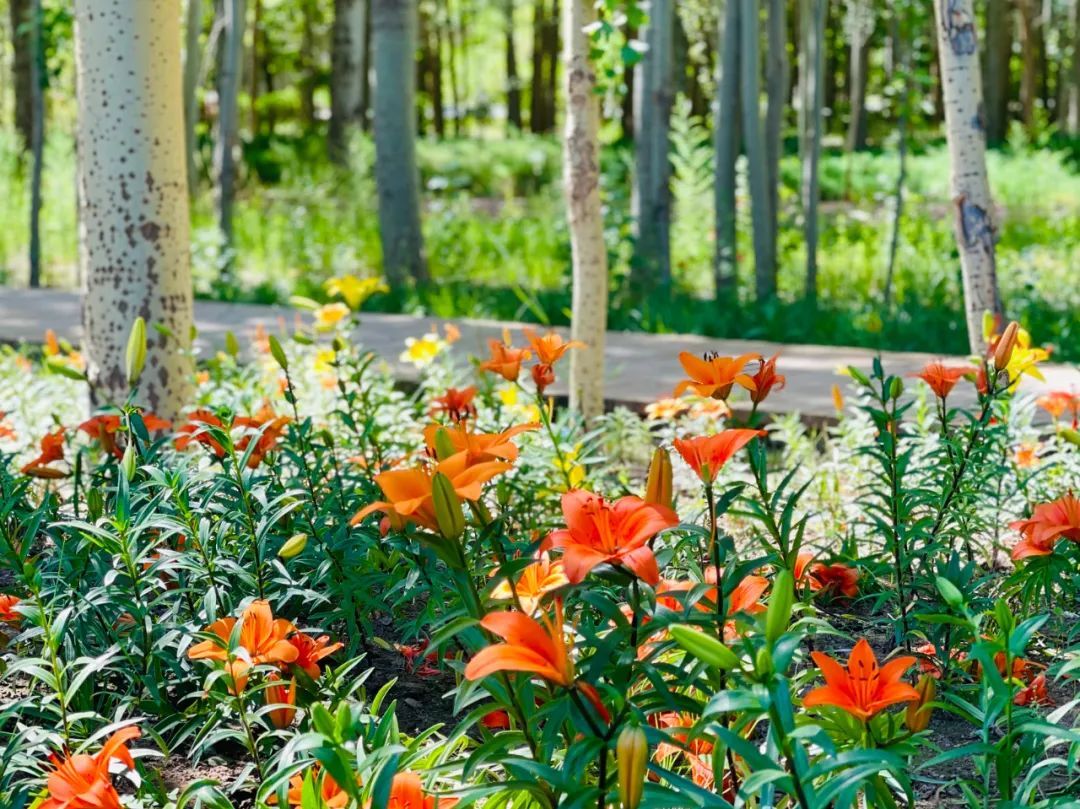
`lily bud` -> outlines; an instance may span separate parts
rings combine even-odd
[[[465,519],[460,499],[454,489],[451,480],[444,474],[440,472],[434,475],[432,482],[432,494],[436,519],[441,534],[448,539],[455,540],[463,533],[465,526]]]
[[[271,355],[283,371],[288,371],[288,360],[284,350],[276,336],[270,334],[267,340]]]
[[[283,559],[290,559],[300,554],[306,546],[308,539],[307,533],[298,533],[289,538],[282,546],[277,555]]]
[[[893,400],[899,399],[903,392],[904,388],[903,380],[899,377],[893,377],[889,387],[889,392],[890,398],[895,399]]]
[[[776,575],[766,614],[766,639],[770,644],[775,643],[787,629],[790,622],[795,599],[794,594],[794,580],[791,572],[784,568]]]
[[[133,388],[138,381],[144,367],[147,353],[146,326],[143,317],[137,317],[133,323],[126,349],[126,369],[128,385]]]
[[[121,469],[127,481],[131,481],[134,478],[137,466],[137,461],[133,445],[129,444],[125,450],[121,462]]]
[[[264,698],[267,705],[283,705],[288,707],[278,707],[269,711],[270,720],[276,728],[283,730],[287,728],[293,723],[296,713],[296,679],[292,679],[288,689],[279,683],[277,674],[270,677],[274,682],[264,690]]]
[[[649,470],[644,500],[648,503],[662,506],[672,508],[672,478],[673,474],[670,453],[665,448],[657,448],[654,452]]]
[[[445,460],[455,454],[456,450],[453,444],[448,431],[446,428],[440,428],[435,432],[434,447],[437,460]]]
[[[993,356],[994,367],[998,371],[1002,371],[1007,367],[1018,339],[1019,325],[1016,321],[1011,321],[1006,328],[999,340]]]
[[[644,731],[639,725],[627,725],[620,734],[617,742],[616,749],[620,803],[623,809],[637,809],[642,799],[647,770],[649,750],[648,742]]]
[[[538,394],[543,395],[546,388],[555,382],[555,375],[553,367],[549,364],[541,363],[534,366],[531,373],[532,378],[537,390]]]
[[[905,713],[905,723],[908,729],[914,733],[922,731],[928,727],[933,710],[928,704],[933,701],[936,695],[936,679],[929,675],[923,675],[918,682],[915,689],[919,696],[918,700],[909,703]]]
[[[232,357],[236,358],[239,354],[241,349],[238,339],[231,330],[226,332],[224,341],[226,353]]]
[[[1068,428],[1063,428],[1059,430],[1059,435],[1066,441],[1077,446],[1080,446],[1080,431]]]

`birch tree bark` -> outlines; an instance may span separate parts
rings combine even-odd
[[[671,277],[670,252],[671,190],[670,185],[669,133],[674,81],[673,57],[674,43],[674,11],[670,0],[651,0],[645,35],[647,50],[642,60],[638,63],[635,84],[635,116],[638,126],[635,142],[635,173],[631,205],[635,231],[635,252],[632,280],[639,289],[668,286]]]
[[[234,238],[233,217],[237,169],[238,127],[239,120],[238,99],[245,24],[245,0],[223,0],[222,29],[217,81],[218,103],[218,124],[214,153],[215,187],[215,203],[226,271],[232,267]]]
[[[743,140],[747,161],[750,192],[755,262],[756,299],[763,301],[776,296],[776,249],[775,234],[770,225],[770,202],[765,150],[761,137],[760,98],[759,12],[757,0],[737,0],[740,4],[740,24],[741,36],[740,51],[741,105],[743,124]]]
[[[517,132],[521,131],[523,123],[522,118],[521,90],[516,49],[514,20],[515,8],[515,0],[504,0],[505,30],[507,101],[507,123],[511,130]]]
[[[844,22],[844,30],[850,41],[850,62],[848,76],[848,96],[850,104],[850,114],[845,145],[847,153],[866,149],[866,114],[865,103],[868,75],[869,41],[874,29],[874,10],[869,0],[850,0]]]
[[[29,267],[29,287],[36,288],[40,287],[42,262],[41,231],[42,189],[44,160],[45,94],[46,80],[42,30],[42,11],[41,0],[31,0],[28,36],[30,41],[31,61],[31,108],[32,112],[30,148],[32,163],[31,179]]]
[[[599,186],[598,101],[594,93],[596,78],[589,57],[589,41],[585,29],[595,18],[592,0],[564,0],[564,83],[567,103],[564,137],[564,184],[571,241],[573,272],[572,310],[572,338],[583,342],[586,346],[571,353],[570,380],[570,407],[588,419],[602,414],[604,404],[604,346],[607,320],[608,272]]]
[[[819,169],[824,121],[823,108],[825,58],[825,21],[827,0],[804,0],[803,7],[802,87],[801,106],[803,119],[801,197],[804,219],[804,238],[806,249],[806,270],[804,296],[811,301],[817,300],[817,287],[818,209],[820,200]]]
[[[716,231],[715,282],[718,295],[734,288],[737,274],[736,165],[739,147],[739,74],[740,52],[740,0],[726,0],[718,25],[717,97],[714,115],[714,170]]]
[[[331,159],[340,164],[347,162],[349,134],[359,119],[362,87],[364,55],[363,51],[366,38],[364,29],[365,19],[364,0],[334,0],[334,15],[332,37],[330,86],[331,94],[331,116],[328,135],[328,146]]]
[[[192,292],[189,259],[188,197],[186,183],[181,75],[179,0],[74,0],[78,112],[79,261],[84,284],[83,313],[83,345],[93,405],[123,400],[127,393],[125,357],[127,339],[134,319],[141,315],[149,326],[147,359],[135,400],[164,418],[174,418],[191,394],[192,367],[187,345],[192,326]]]
[[[414,61],[417,33],[417,8],[413,0],[373,0],[372,16],[375,82],[374,95],[375,169],[384,273],[389,284],[401,288],[410,277],[417,281],[427,281],[427,266],[421,229],[419,175],[416,160],[415,70]]]
[[[955,229],[961,262],[969,343],[973,353],[981,353],[984,348],[982,332],[983,313],[987,311],[1000,315],[1002,308],[997,281],[995,255],[996,230],[985,159],[985,142],[977,38],[972,0],[935,0],[935,8],[944,102],[946,129],[951,168],[951,191],[955,206]]]
[[[200,37],[202,31],[203,13],[202,0],[187,0],[186,11],[183,68],[183,94],[186,170],[189,194],[194,194],[198,184],[196,128],[199,116],[198,99],[198,87],[202,70],[202,53]]]

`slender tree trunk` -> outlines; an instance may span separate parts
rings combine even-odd
[[[331,159],[340,164],[347,163],[350,132],[359,120],[361,97],[363,50],[365,39],[364,22],[365,18],[364,0],[335,0],[332,40],[330,87],[331,91],[331,116],[328,135],[328,142]]]
[[[440,25],[434,24],[429,27],[431,65],[429,75],[430,87],[433,109],[433,125],[438,138],[444,138],[446,134],[445,115],[445,105],[443,93],[443,77],[442,73],[443,55],[443,44]]]
[[[894,205],[883,295],[885,314],[891,313],[896,262],[899,245],[904,206],[904,196],[907,173],[908,127],[911,105],[911,91],[912,77],[910,59],[910,49],[907,44],[911,29],[907,4],[898,4],[893,10],[893,21],[899,34],[896,39],[895,68],[900,75],[901,93],[898,102],[899,112],[897,122],[898,152],[898,174],[894,194]]]
[[[555,132],[556,126],[556,111],[558,80],[558,68],[560,61],[560,0],[552,0],[552,7],[545,33],[545,64],[546,68],[544,100],[546,108],[544,115],[546,127],[544,132]]]
[[[318,0],[302,0],[301,6],[302,16],[301,64],[302,75],[298,83],[300,94],[301,118],[306,130],[310,131],[315,125],[316,118],[315,101],[315,93],[317,81],[317,61],[315,39],[315,19],[318,12]]]
[[[588,419],[601,415],[604,405],[604,346],[607,316],[608,284],[607,255],[603,235],[603,222],[599,186],[598,104],[594,91],[596,79],[589,57],[590,45],[585,29],[594,19],[592,0],[565,0],[564,25],[565,92],[567,101],[564,150],[564,182],[573,261],[572,337],[583,342],[585,347],[571,353],[570,382],[570,406]]]
[[[198,149],[196,128],[199,117],[198,88],[202,72],[202,52],[200,38],[202,32],[203,16],[202,0],[187,0],[186,11],[184,56],[183,67],[183,99],[186,167],[189,193],[195,195],[198,185],[198,171],[196,158]]]
[[[782,148],[782,133],[785,109],[789,97],[788,74],[786,0],[768,0],[768,12],[766,74],[767,107],[765,121],[765,146],[768,190],[769,194],[769,221],[772,232],[771,240],[775,243],[778,235],[780,178],[779,171]]]
[[[365,0],[363,4],[364,10],[364,20],[363,57],[361,61],[361,70],[359,112],[358,116],[362,130],[368,133],[371,123],[370,109],[372,94],[372,83],[371,79],[373,58],[372,15],[372,6],[373,0]]]
[[[1071,135],[1080,134],[1080,0],[1071,0],[1070,11],[1070,25],[1072,32],[1072,44],[1067,82],[1067,116],[1066,131]]]
[[[13,59],[14,122],[24,150],[30,150],[33,136],[33,50],[30,33],[32,25],[31,18],[32,0],[9,0],[9,8],[12,32]]]
[[[461,137],[462,116],[464,107],[459,78],[458,63],[459,44],[456,37],[456,26],[450,11],[449,1],[446,6],[447,10],[446,40],[447,44],[447,60],[453,112],[453,131],[455,137]]]
[[[543,30],[546,22],[545,0],[534,0],[533,9],[530,91],[530,131],[537,134],[544,132],[543,112],[544,74],[543,68],[544,46]]]
[[[874,26],[873,9],[868,0],[853,0],[849,7],[844,29],[850,39],[850,63],[848,77],[848,94],[850,114],[845,145],[848,153],[866,149],[867,127],[865,102],[868,79],[868,66],[869,42]]]
[[[802,82],[805,132],[803,136],[802,165],[802,203],[804,218],[804,236],[807,257],[804,295],[810,301],[817,301],[818,208],[820,199],[819,168],[824,123],[823,104],[825,57],[825,20],[827,0],[805,0],[803,7],[805,13]]]
[[[42,36],[42,13],[41,0],[31,0],[28,35],[31,49],[32,109],[31,152],[32,160],[30,214],[29,277],[29,286],[36,289],[41,283],[41,233],[40,220],[42,205],[42,181],[44,158],[45,92],[45,58]]]
[[[83,346],[94,405],[123,401],[127,393],[125,358],[127,338],[134,319],[141,315],[147,322],[148,353],[135,401],[163,417],[172,419],[189,400],[193,370],[187,344],[192,326],[192,292],[189,259],[189,229],[182,98],[179,0],[74,0],[79,127],[78,132],[79,262],[85,282],[83,306]]]
[[[1000,315],[1002,310],[996,274],[995,252],[996,230],[985,159],[985,135],[981,115],[982,103],[977,38],[972,0],[936,0],[935,8],[944,92],[946,125],[951,167],[951,190],[955,206],[955,226],[964,284],[966,320],[972,353],[983,352],[982,318],[986,311]]]
[[[760,101],[759,11],[756,0],[738,0],[740,4],[740,27],[742,36],[740,46],[741,107],[743,122],[743,141],[746,154],[751,203],[757,300],[764,301],[773,298],[776,293],[776,245],[773,231],[770,225],[768,175],[764,145],[761,138]]]
[[[990,145],[998,145],[1004,142],[1008,134],[1008,108],[1010,89],[1010,64],[1012,45],[1012,17],[1009,0],[987,0],[986,12],[987,30],[985,77],[985,105],[987,140]]]
[[[635,78],[636,72],[633,68],[624,70],[625,93],[622,98],[620,109],[620,120],[622,140],[627,143],[632,142],[635,136],[634,104],[636,93],[635,87],[636,83]],[[639,34],[635,27],[626,22],[625,35],[627,41],[635,40]]]
[[[522,117],[521,88],[517,62],[514,22],[515,0],[504,0],[505,29],[506,67],[507,95],[507,123],[510,130],[521,131],[523,124]]]
[[[717,94],[716,109],[714,117],[715,225],[716,229],[715,282],[718,297],[733,290],[737,281],[736,165],[739,148],[739,76],[740,54],[740,0],[726,0],[718,25]]]
[[[1022,67],[1020,91],[1024,124],[1030,136],[1035,134],[1037,101],[1039,96],[1039,54],[1041,46],[1041,29],[1037,3],[1033,0],[1016,0],[1022,30]]]
[[[253,138],[258,137],[260,130],[260,118],[258,104],[262,70],[261,65],[264,47],[263,14],[263,0],[252,0],[252,39],[250,51],[250,68],[248,72],[249,115],[249,129]]]
[[[234,262],[233,247],[233,210],[236,188],[239,109],[238,98],[245,23],[245,0],[223,0],[222,33],[217,81],[218,103],[218,122],[214,156],[216,187],[216,209],[224,256],[224,269],[230,273]]]
[[[374,99],[376,160],[375,169],[384,273],[388,282],[396,288],[401,288],[409,279],[426,282],[428,275],[420,219],[420,194],[415,141],[415,73],[413,63],[416,46],[417,21],[415,4],[410,0],[373,0],[373,28],[375,80]]]
[[[635,286],[642,289],[668,285],[671,277],[670,248],[671,193],[670,184],[669,135],[673,85],[674,10],[669,0],[651,0],[646,34],[647,52],[637,67],[635,117],[639,124],[635,145],[635,172],[632,200],[632,211],[636,236],[633,278]]]

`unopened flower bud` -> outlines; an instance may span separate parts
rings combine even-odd
[[[1066,441],[1077,446],[1080,446],[1080,431],[1068,428],[1063,428],[1059,430],[1059,435]]]
[[[918,700],[909,703],[905,713],[905,724],[912,733],[923,731],[928,727],[932,713],[932,708],[927,705],[933,701],[936,695],[936,679],[929,675],[923,675],[918,682],[915,689],[919,696]]]
[[[441,534],[448,539],[455,540],[463,533],[465,526],[465,519],[460,499],[454,489],[451,480],[444,474],[440,472],[434,475],[432,482],[432,494],[436,519]]]
[[[126,480],[130,482],[134,478],[137,466],[137,461],[133,445],[129,444],[126,448],[122,458],[120,466]]]
[[[288,539],[282,546],[277,555],[283,559],[290,559],[300,554],[306,546],[308,539],[307,533],[297,533]]]
[[[434,442],[434,447],[436,458],[441,461],[446,459],[454,455],[456,451],[448,430],[441,426],[435,433]]]
[[[1011,321],[999,339],[993,355],[994,368],[998,371],[1002,371],[1007,367],[1018,339],[1019,327],[1017,321]]]
[[[623,809],[637,809],[642,799],[647,770],[649,750],[648,743],[644,730],[635,724],[625,726],[618,738],[616,749],[620,803]]]
[[[657,448],[654,452],[649,470],[644,500],[648,503],[662,506],[672,508],[673,474],[671,459],[669,452],[663,448]]]
[[[147,351],[146,322],[142,317],[136,317],[130,332],[126,350],[126,369],[128,386],[134,387],[138,381],[146,361]]]
[[[555,382],[555,375],[553,367],[549,364],[541,363],[534,366],[531,373],[538,394],[542,395],[547,387]]]

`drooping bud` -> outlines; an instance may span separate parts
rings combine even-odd
[[[128,386],[133,388],[137,383],[144,367],[147,353],[146,326],[143,317],[137,317],[134,322],[130,333],[126,351],[126,369]]]
[[[1018,339],[1019,325],[1016,321],[1011,321],[1008,325],[998,341],[993,357],[994,366],[997,371],[1002,371],[1007,367]]]
[[[648,503],[671,508],[673,493],[673,470],[669,452],[663,448],[657,448],[654,452],[649,470],[644,500]]]
[[[916,685],[915,689],[919,696],[918,700],[909,703],[905,713],[905,723],[908,729],[914,733],[922,731],[928,727],[933,710],[928,704],[933,701],[936,695],[936,679],[928,674],[922,676]]]
[[[442,461],[450,457],[456,453],[456,449],[453,443],[448,430],[441,426],[435,433],[434,442],[434,447],[437,460]]]
[[[642,799],[648,764],[649,748],[645,732],[641,727],[635,724],[627,724],[621,732],[617,741],[616,752],[620,803],[623,809],[637,809]]]
[[[444,474],[437,471],[432,480],[432,494],[436,519],[441,534],[448,539],[455,540],[460,537],[465,527],[465,519],[460,499],[454,489],[451,480]]]
[[[290,559],[300,554],[306,546],[308,539],[308,535],[304,533],[297,533],[288,539],[282,546],[277,555],[283,559]]]

